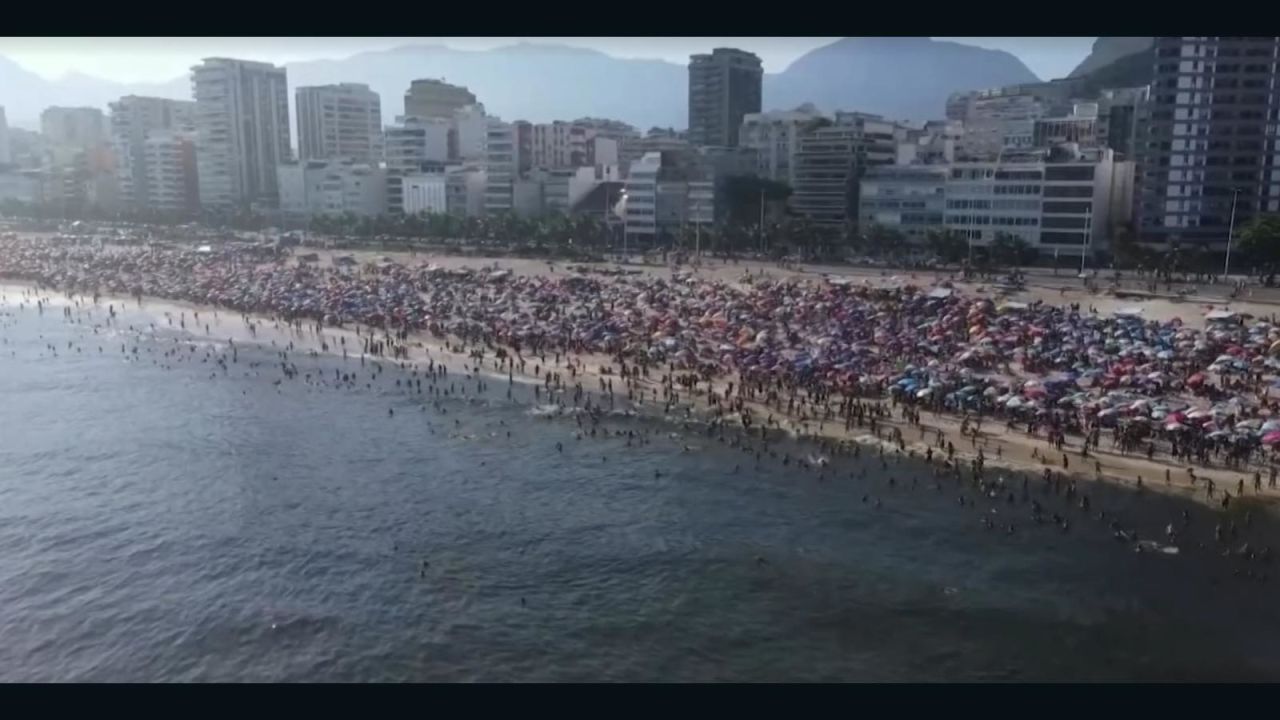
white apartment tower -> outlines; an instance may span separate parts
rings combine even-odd
[[[364,84],[343,83],[332,85],[301,87],[296,90],[299,154],[299,161],[339,159],[347,159],[359,162],[376,162],[382,156],[382,122],[379,95]]]
[[[481,162],[485,156],[485,145],[488,127],[483,104],[474,104],[455,110],[453,116],[453,126],[450,138],[450,159],[466,162]]]
[[[517,210],[517,188],[532,166],[532,125],[523,121],[507,123],[495,118],[490,118],[486,143],[486,186],[485,213],[495,213]]]
[[[151,207],[155,202],[147,157],[147,140],[154,135],[167,135],[171,133],[186,133],[189,142],[195,130],[195,102],[131,95],[123,97],[109,105],[111,137],[116,156],[116,168],[121,200],[127,208],[139,209]],[[173,144],[173,138],[168,138],[166,142]]]
[[[220,58],[209,58],[192,68],[193,91],[197,105],[197,157],[200,203],[206,207],[223,208],[241,207],[256,203],[275,204],[278,199],[277,166],[291,158],[286,69],[266,63]]]
[[[196,166],[194,134],[189,132],[167,131],[158,131],[149,134],[143,141],[141,175],[145,180],[148,195],[144,209],[187,214],[193,212],[198,208],[198,179],[196,173]]]
[[[67,148],[92,149],[105,145],[107,137],[103,113],[100,109],[91,107],[48,107],[41,113],[41,133],[50,144]]]

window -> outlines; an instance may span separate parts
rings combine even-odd
[[[1091,205],[1090,202],[1050,201],[1043,202],[1043,212],[1048,213],[1067,213],[1080,214],[1087,213]]]
[[[1030,180],[1037,181],[1041,179],[1041,175],[1039,171],[1015,171],[1001,170],[995,172],[994,176],[996,180]]]
[[[1086,227],[1087,218],[1079,217],[1045,217],[1042,221],[1042,227],[1047,228],[1057,228],[1082,229]]]
[[[1081,166],[1047,166],[1045,173],[1045,177],[1046,181],[1050,180],[1073,181],[1092,181],[1094,173],[1094,168],[1091,164]]]
[[[1093,186],[1046,186],[1044,190],[1044,197],[1077,198],[1093,197]]]
[[[1041,232],[1040,239],[1041,244],[1060,245],[1083,245],[1086,237],[1085,233],[1057,232],[1046,231]]]

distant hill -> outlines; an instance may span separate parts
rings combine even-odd
[[[809,100],[823,110],[848,109],[877,113],[893,119],[919,122],[944,116],[946,97],[955,92],[1034,82],[1040,80],[1021,60],[1009,53],[921,37],[861,37],[843,39],[808,53],[794,62],[783,73],[765,78],[765,109],[790,108]]]
[[[1098,37],[1094,42],[1090,53],[1067,77],[1077,77],[1092,73],[1105,66],[1111,65],[1125,57],[1148,50],[1152,47],[1154,38],[1150,37]]]
[[[1147,85],[1153,80],[1154,66],[1154,48],[1149,48],[1143,51],[1122,57],[1077,78],[1082,82],[1082,95],[1090,96],[1105,88],[1139,87]]]
[[[622,59],[589,49],[525,43],[484,51],[457,50],[438,45],[417,45],[355,55],[342,59],[288,63],[289,87],[341,82],[365,83],[381,95],[385,122],[403,113],[403,94],[413,79],[439,78],[471,88],[490,113],[509,120],[522,119],[538,122],[587,116],[617,118],[642,128],[687,126],[687,71],[685,65],[656,60]],[[955,91],[1037,81],[1036,76],[1014,55],[950,42],[908,38],[847,38],[807,53],[780,74],[765,76],[764,109],[793,107],[807,101],[824,110],[846,109],[881,113],[893,118],[920,121],[942,116],[946,97]],[[51,82],[0,56],[0,100],[12,125],[35,128],[42,108],[52,105],[87,105],[105,108],[108,102],[130,93],[190,99],[190,80],[185,76],[158,84],[122,84],[76,73]]]

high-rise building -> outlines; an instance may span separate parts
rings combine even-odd
[[[115,151],[116,168],[121,200],[125,207],[136,210],[149,207],[157,200],[152,196],[149,169],[156,166],[149,162],[147,140],[154,135],[166,135],[166,139],[150,152],[154,155],[158,153],[180,154],[191,148],[182,146],[184,142],[189,145],[195,133],[195,102],[132,95],[123,97],[109,105],[112,144]],[[187,209],[174,207],[176,200],[186,189],[184,183],[167,176],[163,178],[167,198],[163,202],[165,209]],[[185,134],[178,138],[171,133]],[[174,189],[180,187],[181,193]]]
[[[1136,146],[1139,174],[1136,181],[1138,234],[1143,242],[1209,244],[1220,247],[1226,244],[1233,217],[1237,229],[1257,214],[1280,212],[1280,146],[1277,129],[1280,106],[1277,66],[1280,56],[1280,37],[1183,37],[1155,38],[1155,69],[1149,100],[1143,105]]]
[[[905,139],[905,131],[894,123],[876,115],[840,112],[836,114],[834,122],[811,130],[800,137],[795,156],[793,196],[790,204],[795,211],[817,225],[838,228],[857,225],[858,220],[858,202],[859,180],[868,167],[894,163],[899,139]]]
[[[154,131],[147,134],[143,142],[142,163],[137,177],[146,188],[146,202],[138,208],[189,215],[198,210],[199,200],[194,133],[175,131]]]
[[[233,208],[257,203],[274,204],[278,201],[277,167],[291,158],[286,69],[266,63],[209,57],[192,69],[193,90],[196,102],[197,156],[200,201],[204,207]]]
[[[442,80],[428,79],[413,80],[404,97],[404,115],[427,118],[452,118],[455,111],[477,103],[476,97],[467,88],[450,84]]]
[[[486,145],[486,186],[485,213],[496,213],[517,210],[517,189],[532,167],[532,126],[523,120],[509,123],[490,117]]]
[[[716,48],[712,53],[693,55],[689,64],[688,125],[689,141],[695,145],[734,146],[738,144],[740,127],[746,114],[761,112],[763,71],[760,58],[753,53],[729,48]]]
[[[85,107],[48,107],[41,113],[41,132],[50,144],[68,148],[88,149],[99,148],[105,145],[107,141],[106,125],[103,112],[99,108]]]
[[[450,138],[449,155],[451,160],[465,162],[483,162],[485,154],[485,144],[488,126],[483,104],[476,104],[463,107],[454,112]]]
[[[300,87],[295,91],[298,128],[299,156],[300,161],[326,159],[344,159],[362,163],[378,162],[382,155],[382,121],[379,95],[364,84],[344,83],[331,85]]]
[[[4,108],[0,105],[0,164],[9,164],[11,160],[8,129]]]

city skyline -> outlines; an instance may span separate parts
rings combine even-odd
[[[245,58],[274,64],[350,57],[356,54],[418,44],[437,44],[460,50],[482,51],[519,43],[554,44],[593,49],[623,59],[656,59],[683,65],[691,55],[723,46],[736,47],[759,55],[766,73],[779,73],[803,54],[841,39],[836,37],[688,37],[666,38],[638,37],[491,37],[253,38],[181,38],[181,42],[164,38],[0,38],[0,55],[50,81],[72,73],[125,83],[165,82],[185,73],[205,57],[216,56]],[[1095,37],[941,37],[933,38],[1013,53],[1039,77],[1046,80],[1067,75],[1089,52]]]

